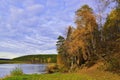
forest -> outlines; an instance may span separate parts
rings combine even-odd
[[[23,63],[26,64],[24,63],[29,64],[41,64],[52,63],[56,63],[57,61],[57,54],[38,54],[36,55],[27,55],[18,57],[11,59],[0,59],[0,64],[16,64],[14,63],[19,64],[21,63],[22,65]]]
[[[73,71],[87,67],[88,68],[92,66],[97,63],[102,62],[103,64],[102,70],[103,69],[109,71],[120,73],[120,0],[117,0],[114,2],[114,0],[100,0],[95,1],[97,2],[97,7],[98,13],[95,13],[92,8],[87,5],[84,5],[78,9],[77,10],[75,13],[75,21],[76,26],[69,26],[66,31],[66,35],[61,35],[58,37],[57,46],[58,55],[57,58],[57,63],[60,69],[65,72]],[[112,9],[111,10],[107,16],[108,17],[104,18],[104,11],[105,13],[108,9]],[[112,3],[116,3],[114,7],[109,7],[113,4]]]
[[[28,55],[15,58],[14,58],[10,61],[19,61],[23,63],[37,64],[41,64],[39,63],[43,64],[48,63],[56,63],[57,59],[56,61],[57,54],[40,54],[36,55]]]

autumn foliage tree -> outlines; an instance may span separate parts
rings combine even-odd
[[[70,26],[69,27],[67,33],[66,38],[64,38],[64,40],[62,44],[62,47],[64,47],[64,49],[58,47],[59,51],[58,49],[58,53],[59,53],[60,53],[60,50],[62,49],[62,50],[64,53],[61,52],[61,53],[62,54],[67,55],[66,57],[68,64],[70,67],[71,68],[79,67],[81,65],[87,62],[92,60],[93,58],[93,56],[97,56],[96,51],[97,45],[98,39],[97,41],[98,35],[98,28],[94,14],[92,10],[88,5],[85,5],[83,6],[79,9],[76,11],[76,18],[75,22],[77,26],[78,27],[74,28]],[[61,40],[59,39],[57,43]],[[61,55],[60,54],[59,54],[57,55]]]
[[[96,55],[95,52],[96,48],[95,50],[97,43],[97,37],[99,36],[98,33],[98,27],[96,21],[96,19],[93,13],[93,10],[87,5],[82,6],[80,9],[79,8],[76,12],[76,20],[75,22],[77,26],[77,30],[79,30],[75,32],[79,33],[77,35],[79,36],[78,39],[81,40],[81,48],[84,59],[85,60],[90,60],[91,58],[91,56],[95,56]]]
[[[78,68],[83,67],[82,65],[89,67],[96,63],[99,60],[104,61],[108,60],[109,61],[108,57],[114,55],[112,54],[117,53],[118,56],[120,53],[120,17],[117,16],[120,16],[120,10],[119,6],[116,6],[116,9],[112,11],[108,17],[107,18],[105,24],[101,27],[103,28],[99,29],[99,25],[98,25],[96,17],[92,9],[87,5],[83,5],[82,7],[78,9],[75,13],[75,21],[76,27],[72,28],[74,27],[69,26],[67,30],[67,34],[65,37],[59,36],[58,39],[57,43],[58,57],[58,64],[63,65],[63,66],[68,68],[69,70]],[[101,30],[102,32],[102,41],[101,38]],[[118,61],[118,67],[120,63],[119,63],[120,61]],[[114,66],[113,66],[114,68],[116,67]]]
[[[120,16],[120,8],[117,7],[117,8],[113,10],[107,18],[106,22],[103,28],[104,36],[104,41],[106,45],[105,49],[106,49],[104,53],[106,53],[107,57],[106,55],[106,59],[110,64],[112,68],[111,70],[113,70],[113,69],[118,71],[118,68],[120,71],[120,17],[117,16]],[[112,61],[116,60],[115,61],[115,62]]]

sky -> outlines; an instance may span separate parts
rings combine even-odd
[[[60,35],[65,35],[65,31],[68,26],[70,25],[74,26],[75,12],[76,10],[82,6],[82,5],[87,4],[91,7],[94,7],[95,4],[90,1],[92,0],[0,0],[0,58],[12,58],[24,55],[37,54],[55,54],[57,53],[56,49],[56,45],[57,37]]]

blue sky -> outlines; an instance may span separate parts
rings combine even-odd
[[[90,1],[92,0],[0,0],[0,58],[11,58],[23,55],[36,54],[55,54],[57,53],[56,49],[56,45],[57,37],[60,35],[65,35],[65,31],[66,29],[69,25],[73,25],[74,27],[74,22],[75,16],[74,12],[83,5],[87,3],[90,7],[94,7],[95,4]]]

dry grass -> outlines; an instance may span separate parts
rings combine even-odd
[[[113,72],[101,71],[103,70],[98,70],[98,68],[101,64],[102,65],[104,64],[100,62],[101,63],[96,64],[93,66],[89,68],[85,68],[79,71],[77,71],[81,74],[85,74],[95,79],[96,80],[120,80],[120,75],[112,73]]]

